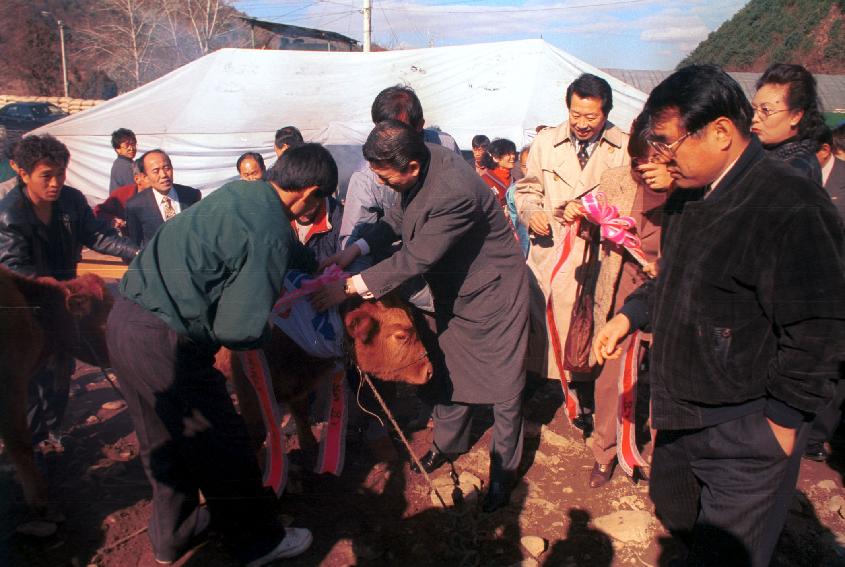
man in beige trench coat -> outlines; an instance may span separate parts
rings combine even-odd
[[[520,221],[530,228],[531,244],[527,262],[533,275],[531,310],[531,336],[528,353],[528,369],[543,376],[561,379],[551,346],[545,312],[547,299],[552,294],[555,322],[560,342],[564,346],[577,286],[576,269],[583,261],[584,241],[578,237],[566,261],[550,286],[552,272],[560,256],[566,230],[575,216],[568,214],[567,204],[598,187],[601,176],[606,170],[628,164],[630,160],[627,153],[628,135],[607,120],[612,104],[612,91],[607,81],[594,75],[583,74],[567,87],[566,100],[569,116],[567,121],[539,132],[532,145],[528,159],[526,176],[517,182],[516,203]]]

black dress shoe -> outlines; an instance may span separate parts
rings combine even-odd
[[[827,460],[829,456],[829,453],[823,443],[808,443],[803,456],[806,459],[819,462],[823,462]]]
[[[424,456],[420,458],[420,462],[426,473],[431,473],[446,463],[454,461],[457,457],[457,455],[447,453],[443,453],[434,449],[430,449]],[[416,473],[422,473],[416,463],[412,461],[411,466],[411,470]]]
[[[608,482],[612,476],[616,461],[614,460],[607,464],[602,464],[595,462],[589,477],[589,486],[592,488],[597,488],[602,486]]]
[[[482,504],[482,511],[485,513],[491,513],[509,504],[511,493],[511,483],[495,481],[491,483],[486,495]]]

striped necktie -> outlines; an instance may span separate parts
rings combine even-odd
[[[170,198],[166,196],[163,196],[161,202],[163,206],[164,216],[165,221],[169,220],[176,215],[176,212],[172,205],[172,202]]]

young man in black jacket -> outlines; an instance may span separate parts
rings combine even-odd
[[[599,362],[619,355],[617,344],[630,330],[651,325],[654,341],[651,362],[652,424],[658,431],[653,457],[650,493],[660,520],[690,547],[686,565],[769,565],[793,493],[811,419],[832,395],[840,363],[845,357],[845,276],[843,272],[843,230],[837,212],[822,189],[766,155],[758,141],[750,136],[752,109],[738,84],[716,66],[691,66],[677,71],[652,91],[645,108],[651,120],[651,145],[665,157],[679,190],[668,205],[659,278],[634,293],[619,313],[596,336],[593,349]]]
[[[34,277],[49,276],[61,281],[76,277],[83,245],[104,254],[118,256],[129,262],[137,254],[138,248],[121,237],[107,223],[97,220],[81,191],[64,185],[69,156],[67,148],[54,137],[46,136],[27,136],[17,145],[13,156],[18,168],[19,177],[17,186],[0,201],[0,263],[17,273]],[[37,372],[30,383],[28,415],[34,443],[44,439],[59,426],[67,402],[70,378],[75,365],[71,358],[52,361]]]

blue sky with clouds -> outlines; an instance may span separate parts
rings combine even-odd
[[[734,15],[749,0],[377,0],[373,0],[373,41],[390,48],[406,48],[453,45],[532,38],[540,38],[598,67],[637,69],[671,69],[708,34]],[[338,32],[358,40],[362,39],[361,0],[237,0],[234,5],[251,16],[277,22]]]

